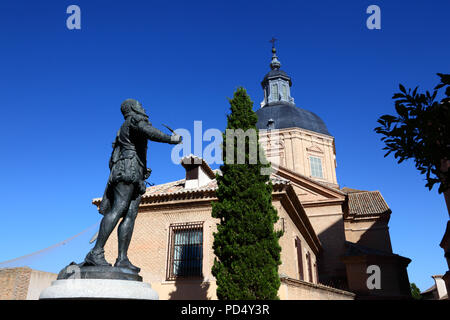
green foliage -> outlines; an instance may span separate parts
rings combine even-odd
[[[213,202],[212,216],[221,220],[214,238],[213,250],[216,256],[212,270],[212,274],[217,278],[217,297],[222,300],[235,300],[278,299],[277,294],[280,284],[278,270],[281,248],[278,242],[281,232],[274,232],[274,225],[278,218],[276,209],[272,205],[272,185],[268,175],[261,175],[261,169],[271,164],[263,164],[260,158],[256,164],[230,164],[224,163],[221,167],[222,175],[217,175],[218,189],[216,194],[219,201]],[[227,118],[227,129],[256,129],[257,117],[253,110],[253,103],[244,88],[239,88],[234,94],[234,99],[230,99],[231,111]],[[223,151],[224,160],[226,157],[226,147]],[[248,145],[245,156],[248,161]],[[224,147],[227,142],[224,134]],[[234,143],[235,155],[237,145]]]
[[[421,293],[420,295],[420,290],[416,285],[415,283],[411,283],[410,285],[411,293],[412,298],[417,300],[421,300],[422,298]]]
[[[439,193],[444,192],[450,188],[450,180],[448,166],[450,158],[450,75],[437,73],[441,81],[435,88],[433,92],[419,93],[416,87],[413,91],[405,89],[403,85],[399,85],[400,92],[393,95],[397,115],[383,115],[377,120],[381,126],[374,128],[376,132],[383,135],[381,139],[385,144],[384,150],[388,150],[385,157],[392,152],[399,163],[408,159],[414,159],[416,168],[422,173],[426,175],[426,186],[431,190],[435,184],[439,183]],[[438,92],[442,87],[446,87],[445,96],[440,102],[435,100]]]

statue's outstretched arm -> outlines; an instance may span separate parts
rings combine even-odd
[[[139,121],[137,128],[141,132],[147,137],[147,139],[158,142],[162,142],[166,143],[175,144],[182,142],[181,141],[177,135],[178,138],[174,139],[174,136],[171,136],[166,134],[152,126],[148,121]]]

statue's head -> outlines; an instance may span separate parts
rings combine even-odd
[[[135,114],[142,115],[147,117],[145,110],[142,106],[141,103],[134,99],[126,99],[121,105],[121,111],[125,119],[126,117],[130,115]]]

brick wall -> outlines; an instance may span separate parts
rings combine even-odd
[[[341,205],[334,204],[325,206],[311,207],[304,208],[306,212],[323,248],[323,253],[319,258],[319,264],[320,282],[327,283],[331,280],[345,278],[345,266],[340,259],[341,255],[343,255],[345,251],[345,239],[343,213]]]
[[[279,201],[273,203],[274,207],[277,209],[280,220],[276,227],[280,227],[282,221],[284,225],[284,235],[280,238],[279,243],[282,248],[281,255],[281,259],[282,263],[279,267],[279,273],[284,274],[291,278],[298,279],[300,274],[299,267],[297,249],[295,245],[295,239],[298,237],[301,241],[302,257],[302,262],[304,279],[310,281],[309,277],[308,268],[306,257],[307,252],[311,255],[311,263],[313,270],[313,277],[312,282],[318,282],[317,275],[314,266],[317,263],[315,255],[308,244],[305,239],[289,216],[288,214]]]
[[[366,219],[368,220],[345,221],[345,234],[346,240],[351,242],[356,243],[375,249],[392,253],[392,248],[390,238],[389,229],[386,221],[381,219]]]
[[[286,278],[282,278],[281,281],[282,283],[280,287],[279,294],[280,299],[285,300],[355,300],[355,294],[350,292],[337,289],[323,285],[319,284],[315,284],[304,281],[294,279]]]
[[[19,267],[21,268],[16,268],[0,269],[0,300],[26,300],[28,291],[32,269],[25,267]]]
[[[194,206],[186,204],[182,206],[160,207],[142,207],[136,219],[134,231],[128,254],[130,261],[141,268],[140,274],[145,282],[149,282],[158,293],[161,300],[182,296],[191,299],[198,299],[215,298],[215,286],[210,283],[214,278],[211,273],[211,269],[214,259],[212,246],[213,242],[213,234],[216,230],[216,219],[211,218],[211,205]],[[166,280],[169,240],[169,228],[171,224],[176,223],[198,222],[203,221],[203,259],[202,263],[203,281],[193,280]],[[105,247],[105,257],[113,265],[118,253],[117,228],[111,235]]]
[[[211,271],[215,256],[212,247],[214,239],[213,234],[217,229],[216,225],[218,220],[211,217],[211,206],[209,202],[202,205],[196,205],[188,202],[169,205],[159,206],[142,204],[136,221],[134,231],[128,254],[130,261],[141,268],[140,274],[145,282],[149,282],[158,293],[161,300],[172,299],[216,299],[216,283]],[[167,280],[169,236],[170,225],[176,223],[198,222],[203,221],[203,259],[202,263],[203,279],[191,280]],[[279,217],[284,219],[277,224],[276,228],[281,228],[284,221],[285,235],[280,239],[282,264],[279,268],[279,272],[287,275],[292,278],[299,278],[297,253],[294,241],[297,236],[302,240],[303,264],[305,280],[309,280],[306,256],[307,251],[311,256],[313,271],[313,282],[317,282],[317,275],[314,268],[316,261],[314,253],[279,201],[274,201],[273,205],[277,208]],[[105,247],[105,256],[110,263],[114,264],[118,254],[117,227],[111,235]]]

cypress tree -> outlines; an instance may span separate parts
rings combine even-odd
[[[259,156],[258,130],[256,128],[257,117],[253,109],[253,103],[244,88],[238,88],[230,102],[232,112],[227,117],[227,129],[241,129],[245,131],[252,129],[257,133],[252,145],[258,149],[258,158],[256,162],[249,161],[252,148],[251,138],[245,141],[245,163],[237,163],[237,149],[238,145],[235,138],[227,142],[227,133],[223,134],[223,155],[224,163],[220,168],[223,175],[217,175],[218,188],[216,193],[218,200],[212,204],[212,216],[221,220],[214,235],[213,249],[216,256],[212,270],[212,274],[217,278],[217,295],[220,300],[241,300],[278,299],[277,295],[280,284],[278,270],[281,248],[278,242],[282,232],[274,232],[274,225],[278,219],[277,211],[272,204],[272,185],[269,174],[261,174],[261,169],[270,167],[270,164]],[[227,154],[227,143],[233,143],[234,156]],[[230,158],[235,161],[230,165]]]

